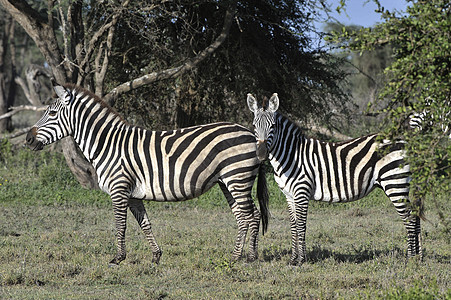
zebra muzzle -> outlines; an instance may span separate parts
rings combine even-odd
[[[44,146],[42,142],[38,141],[36,137],[37,133],[37,131],[36,127],[33,127],[27,134],[26,138],[26,142],[29,148],[34,151],[41,150],[42,150]]]
[[[257,158],[261,161],[263,161],[267,159],[268,157],[268,153],[267,148],[266,141],[257,140],[257,151],[256,149]]]

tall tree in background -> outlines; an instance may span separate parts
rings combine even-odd
[[[12,17],[0,5],[0,133],[12,131],[14,126],[11,117],[17,113],[24,110],[41,110],[42,103],[48,99],[49,91],[45,81],[51,77],[50,70],[44,66],[44,60],[31,39]],[[25,131],[15,132],[10,136],[19,135]]]
[[[322,123],[330,122],[332,109],[342,110],[347,98],[340,85],[345,74],[338,68],[342,61],[321,50],[310,48],[311,39],[307,32],[314,31],[311,24],[317,9],[308,1],[254,1],[238,1],[234,22],[223,45],[194,69],[173,81],[159,82],[118,99],[117,108],[139,123],[156,128],[172,128],[222,120],[248,123],[249,117],[243,107],[245,95],[250,92],[260,95],[267,95],[276,92],[284,99],[284,109],[297,119],[303,121],[314,119]],[[218,2],[208,2],[201,5],[180,5],[177,10],[183,18],[169,18],[162,13],[158,17],[150,19],[146,17],[120,20],[116,36],[118,40],[114,52],[123,54],[112,58],[111,66],[116,71],[107,73],[112,87],[139,74],[144,70],[163,67],[183,59],[205,47],[214,37],[222,18],[224,8],[216,9]],[[131,47],[137,41],[145,47]],[[153,28],[144,32],[140,28]]]
[[[249,92],[261,95],[277,92],[284,100],[285,110],[301,120],[315,119],[319,122],[330,122],[334,115],[333,110],[341,111],[348,98],[339,85],[344,76],[339,67],[341,61],[321,50],[311,48],[307,33],[317,12],[311,1],[210,1],[124,1],[119,3],[112,1],[65,1],[57,0],[29,2],[22,0],[0,0],[1,4],[27,32],[34,39],[58,82],[72,82],[90,89],[111,103],[132,122],[160,129],[179,127],[208,122],[228,120],[240,122],[249,119],[244,109],[245,95]],[[64,139],[63,150],[68,163],[80,182],[86,186],[95,186],[95,180],[89,164],[77,155],[72,140]]]
[[[7,113],[14,100],[16,91],[16,85],[14,79],[16,76],[15,52],[14,37],[14,22],[11,16],[0,9],[0,115]],[[11,121],[9,117],[4,119],[0,120],[0,133],[11,129]]]
[[[365,28],[354,34],[348,32],[336,34],[337,39],[350,38],[349,49],[359,51],[370,50],[385,44],[392,44],[395,60],[385,71],[387,82],[379,96],[380,101],[386,101],[384,112],[387,112],[388,131],[386,133],[389,138],[401,137],[407,141],[408,158],[413,175],[412,185],[417,188],[416,195],[422,200],[428,193],[434,200],[434,195],[441,190],[450,191],[451,145],[448,133],[444,134],[443,130],[447,125],[449,130],[451,122],[451,54],[451,4],[448,0],[411,1],[404,16],[383,9],[378,2],[380,12],[386,21],[372,28]],[[412,113],[427,111],[427,116],[422,131],[406,131],[404,124]],[[445,227],[449,231],[449,218],[442,216],[445,210],[439,209],[442,220],[446,220]]]

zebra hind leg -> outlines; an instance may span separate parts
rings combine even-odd
[[[296,218],[295,211],[295,207],[289,204],[288,207],[290,223],[291,241],[291,255],[289,264],[295,266],[298,264],[299,252],[299,243]]]
[[[223,182],[219,181],[218,183],[227,200],[228,203],[231,208],[234,215],[236,219],[238,227],[238,233],[237,235],[234,249],[232,253],[232,260],[239,260],[242,256],[247,233],[249,226],[248,221],[244,218],[240,208],[240,206],[226,186]],[[258,229],[257,232],[258,235]]]
[[[308,199],[304,198],[300,200],[295,202],[296,209],[297,229],[296,227],[299,240],[299,265],[303,264],[306,260],[306,244],[305,240],[306,230],[307,215],[308,207]]]
[[[249,224],[250,239],[249,240],[249,253],[248,258],[247,258],[249,262],[255,261],[258,257],[258,235],[260,224],[260,213],[258,209],[256,207],[252,199],[248,200],[250,201],[249,206],[252,207],[253,212],[250,217]]]
[[[410,206],[410,201],[407,199],[402,199],[398,200],[392,200],[392,201],[399,215],[403,220],[407,233],[407,258],[413,257],[418,255],[421,261],[422,258],[421,239],[421,233],[420,218],[412,213]]]
[[[150,245],[152,250],[153,256],[152,262],[158,264],[162,254],[161,250],[157,243],[152,231],[150,222],[142,200],[134,199],[129,199],[128,205],[131,211],[138,223],[140,227],[143,231]]]
[[[408,250],[407,254],[408,258],[418,256],[418,257],[421,261],[423,258],[421,238],[421,232],[420,219],[418,216],[412,215],[405,221],[406,229],[407,227],[408,239]]]

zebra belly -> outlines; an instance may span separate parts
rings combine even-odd
[[[314,192],[312,198],[314,200],[334,203],[343,202],[351,202],[362,198],[369,194],[374,188],[376,179],[373,172],[374,168],[370,167],[363,171],[362,173],[354,170],[355,176],[362,175],[358,180],[343,180],[343,177],[339,177],[327,176],[320,179],[321,174],[318,172],[316,173],[315,186]],[[334,172],[329,173],[333,174]]]
[[[161,202],[171,202],[182,201],[192,199],[199,196],[204,193],[212,187],[217,181],[213,181],[208,184],[202,188],[202,186],[191,187],[191,189],[184,194],[179,191],[172,191],[168,188],[164,189],[157,185],[141,184],[137,184],[133,190],[131,194],[132,199],[133,198]]]

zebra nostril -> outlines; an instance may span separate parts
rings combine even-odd
[[[34,136],[33,136],[30,134],[29,134],[26,139],[27,144],[29,145],[33,144],[33,143],[35,140]]]

